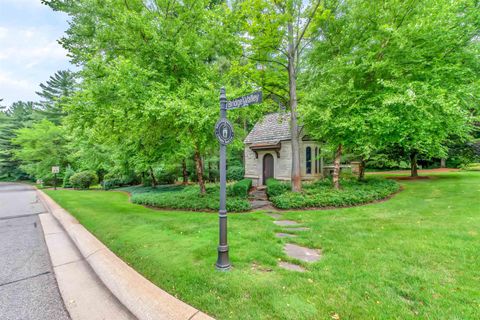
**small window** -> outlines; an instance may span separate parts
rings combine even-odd
[[[315,174],[318,174],[318,149],[319,148],[315,147],[315,155],[314,159],[315,163]]]
[[[311,147],[307,147],[306,150],[306,174],[311,174],[312,170]]]

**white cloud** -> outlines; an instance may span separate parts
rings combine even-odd
[[[40,83],[48,80],[49,76],[59,70],[64,69],[71,68],[68,61],[67,53],[57,41],[63,34],[63,30],[57,25],[46,25],[44,24],[36,26],[28,25],[28,21],[21,25],[15,24],[8,24],[0,22],[0,99],[4,98],[3,104],[9,104],[18,100],[37,100],[35,93]],[[30,0],[15,0],[16,5],[23,3],[26,5],[31,4],[36,1]],[[9,0],[0,0],[0,7],[6,2],[14,2]],[[46,8],[39,8],[38,11],[43,10]]]

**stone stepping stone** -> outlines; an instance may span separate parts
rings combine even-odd
[[[294,226],[298,225],[298,222],[290,220],[277,220],[279,221],[274,221],[274,224],[281,226]]]
[[[304,272],[307,270],[301,266],[294,264],[282,261],[280,263],[279,261],[279,266],[287,270],[300,272]]]
[[[278,219],[282,217],[282,215],[277,213],[271,213],[269,212],[265,214],[267,214],[267,215],[275,219]]]
[[[321,251],[316,249],[312,249],[304,247],[299,246],[294,244],[286,244],[284,248],[285,253],[290,257],[293,258],[301,260],[307,262],[314,262],[320,259],[321,257]]]
[[[285,228],[285,231],[289,232],[294,231],[308,231],[311,229],[307,227],[291,227],[289,228]]]
[[[281,238],[296,237],[297,237],[297,235],[285,233],[276,233],[276,237]]]

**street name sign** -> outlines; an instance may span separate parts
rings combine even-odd
[[[227,102],[227,110],[235,109],[245,107],[254,104],[261,103],[262,101],[262,91],[258,91],[242,97],[241,97],[228,101]]]

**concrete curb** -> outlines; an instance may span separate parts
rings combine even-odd
[[[49,212],[53,215],[63,228],[101,281],[120,302],[136,317],[141,320],[214,320],[213,318],[174,297],[153,284],[120,259],[78,222],[75,218],[62,208],[41,190],[37,190],[40,198]]]

